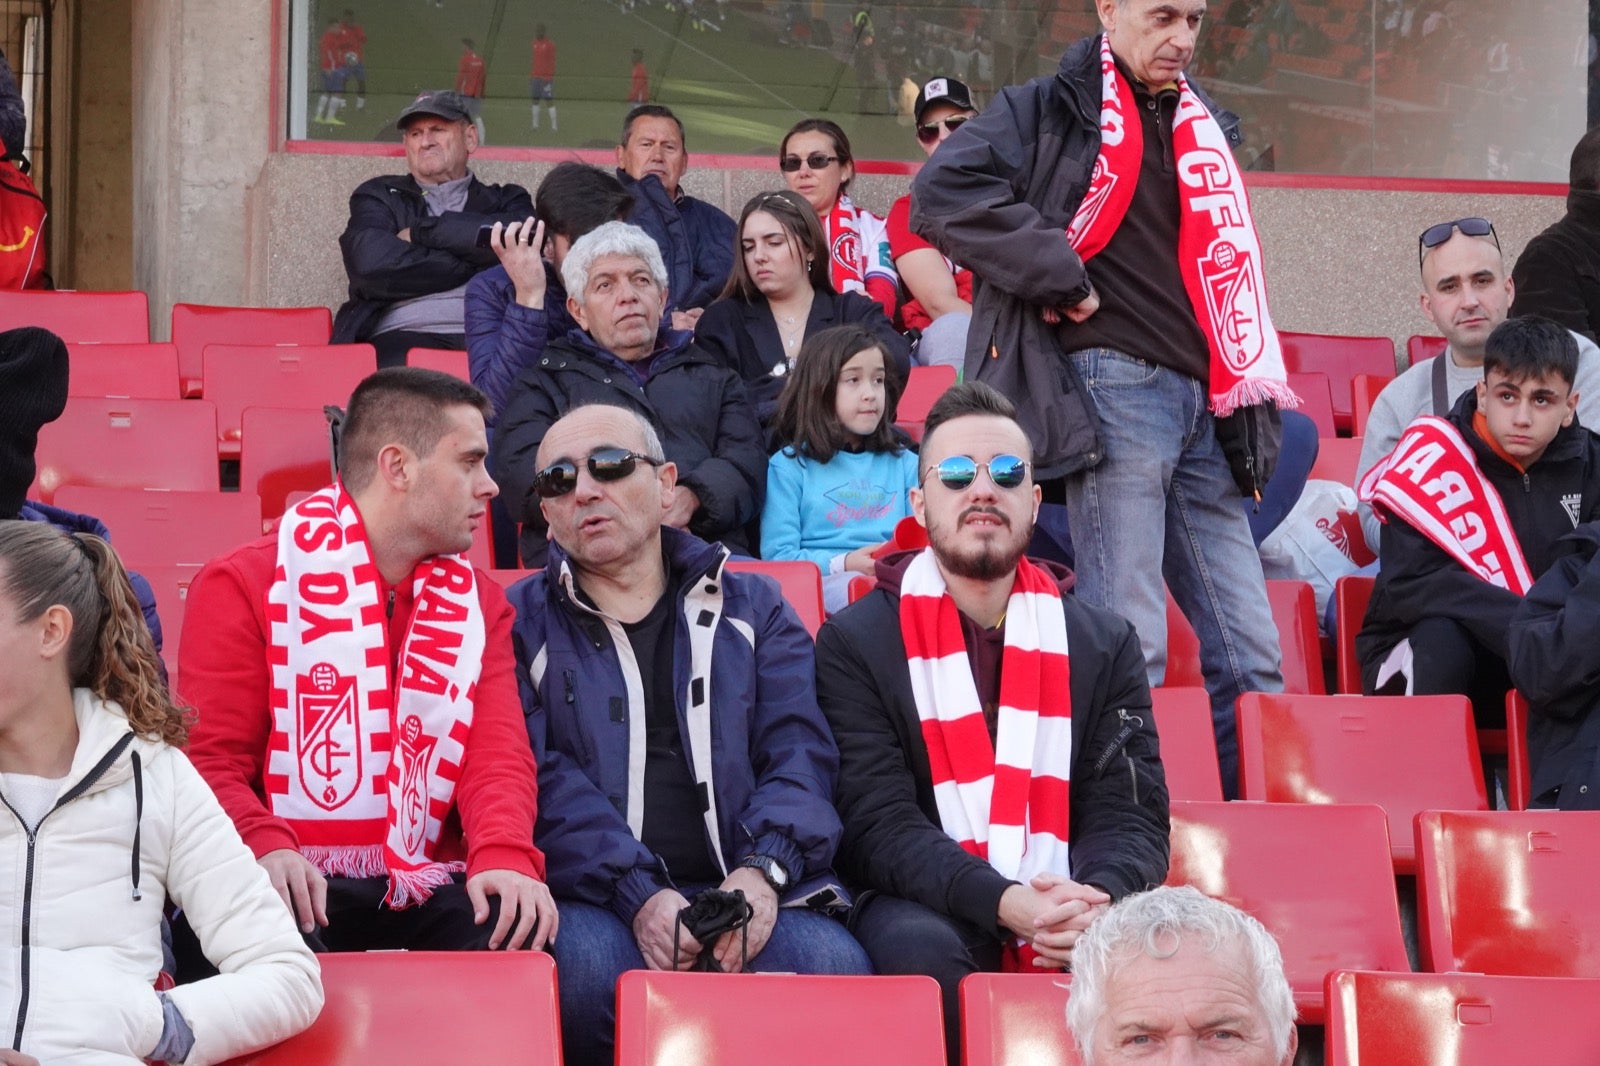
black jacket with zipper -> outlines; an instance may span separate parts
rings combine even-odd
[[[927,753],[911,686],[899,616],[899,581],[912,553],[899,553],[879,562],[876,590],[827,621],[817,636],[817,698],[838,742],[841,759],[837,801],[845,827],[835,867],[855,889],[884,891],[1001,936],[998,919],[999,898],[1013,882],[961,847],[940,825]],[[1069,844],[1073,879],[1102,888],[1115,899],[1164,882],[1169,862],[1168,792],[1157,746],[1143,656],[1132,626],[1121,617],[1078,601],[1069,591],[1073,574],[1057,564],[1037,561],[1062,584],[1069,650],[1072,723]]]

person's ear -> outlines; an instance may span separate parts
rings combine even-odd
[[[404,492],[409,488],[412,472],[413,456],[409,449],[398,443],[391,443],[380,449],[376,458],[376,469],[379,478],[393,491]]]
[[[675,497],[675,489],[678,479],[678,469],[675,462],[667,461],[656,468],[657,475],[661,490],[662,511],[667,511],[672,507]]]
[[[1475,385],[1477,406],[1480,411],[1485,410],[1488,397],[1487,380],[1480,379]]]
[[[1575,389],[1569,393],[1567,404],[1567,411],[1562,423],[1563,427],[1569,426],[1573,423],[1579,401],[1580,395]]]
[[[925,496],[922,489],[918,487],[913,487],[908,490],[909,503],[916,521],[926,530],[927,524],[925,514]]]
[[[568,312],[581,329],[588,333],[589,330],[589,322],[583,306],[574,295],[569,295],[567,299],[567,308]]]
[[[71,613],[64,605],[55,604],[46,609],[40,620],[40,652],[45,659],[54,659],[66,655],[70,648],[73,620]]]
[[[1419,304],[1422,316],[1430,322],[1435,324],[1431,307],[1431,299],[1428,291],[1423,291],[1419,297]]]

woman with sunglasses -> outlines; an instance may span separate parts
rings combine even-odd
[[[893,326],[875,301],[858,292],[837,292],[826,267],[827,244],[816,214],[801,194],[786,190],[759,194],[745,205],[738,223],[739,250],[722,297],[707,308],[696,328],[695,343],[743,378],[763,426],[771,423],[782,388],[804,341],[832,325],[856,324],[869,330],[903,379],[910,366],[909,343]]]
[[[920,363],[963,367],[968,327],[971,318],[972,274],[941,254],[937,248],[912,232],[910,221],[910,193],[893,203],[887,221],[888,241],[896,270],[911,298],[899,308],[904,327],[922,332],[916,353]],[[928,157],[959,127],[978,114],[969,87],[954,78],[941,76],[927,80],[919,90],[914,108],[917,140]]]
[[[43,523],[0,521],[0,878],[8,887],[0,920],[9,931],[0,955],[0,1011],[16,1025],[6,1063],[136,1064],[145,1060],[219,1062],[265,1047],[307,1027],[324,1001],[317,965],[267,876],[183,751],[189,723],[185,711],[173,704],[125,570],[107,542],[91,534],[66,534]],[[158,992],[163,961],[162,922],[168,900],[183,910],[204,951],[224,972],[206,979]]]
[[[780,146],[779,166],[790,189],[804,197],[816,213],[825,233],[829,273],[836,292],[863,292],[878,302],[888,318],[894,319],[898,300],[898,278],[888,253],[883,218],[856,206],[846,192],[854,174],[853,157],[847,135],[840,126],[829,120],[812,118],[799,121],[785,136]]]

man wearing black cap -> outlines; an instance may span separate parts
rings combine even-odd
[[[69,362],[67,346],[53,332],[37,327],[24,327],[0,333],[0,520],[42,521],[70,533],[87,532],[111,541],[112,537],[99,519],[27,499],[27,494],[36,474],[35,452],[40,429],[61,416],[68,398]],[[129,578],[158,652],[162,646],[162,635],[152,588],[144,577],[130,571]]]
[[[910,224],[911,197],[908,193],[894,203],[887,218],[887,232],[895,268],[912,299],[901,304],[901,316],[907,329],[917,328],[922,334],[916,352],[919,363],[962,366],[971,314],[972,273],[941,254],[933,245],[912,232]],[[940,76],[927,80],[920,88],[914,106],[917,138],[923,150],[929,157],[954,130],[978,114],[969,87],[954,78]]]
[[[378,367],[402,365],[411,347],[464,349],[463,297],[468,280],[498,262],[492,249],[476,246],[479,228],[497,222],[520,222],[534,214],[529,193],[517,184],[489,185],[475,179],[466,164],[479,142],[465,97],[454,91],[423,92],[402,111],[396,124],[403,133],[408,174],[376,177],[360,185],[351,198],[350,220],[339,241],[349,280],[350,297],[335,316],[334,343],[369,342],[376,346]]]

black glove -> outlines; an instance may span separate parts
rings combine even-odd
[[[674,944],[675,966],[679,931],[685,928],[704,947],[690,970],[702,972],[723,972],[715,957],[713,949],[716,940],[726,933],[737,929],[743,932],[742,961],[748,963],[748,924],[755,912],[741,890],[726,891],[718,889],[707,889],[699,894],[688,906],[680,910],[675,921]]]

